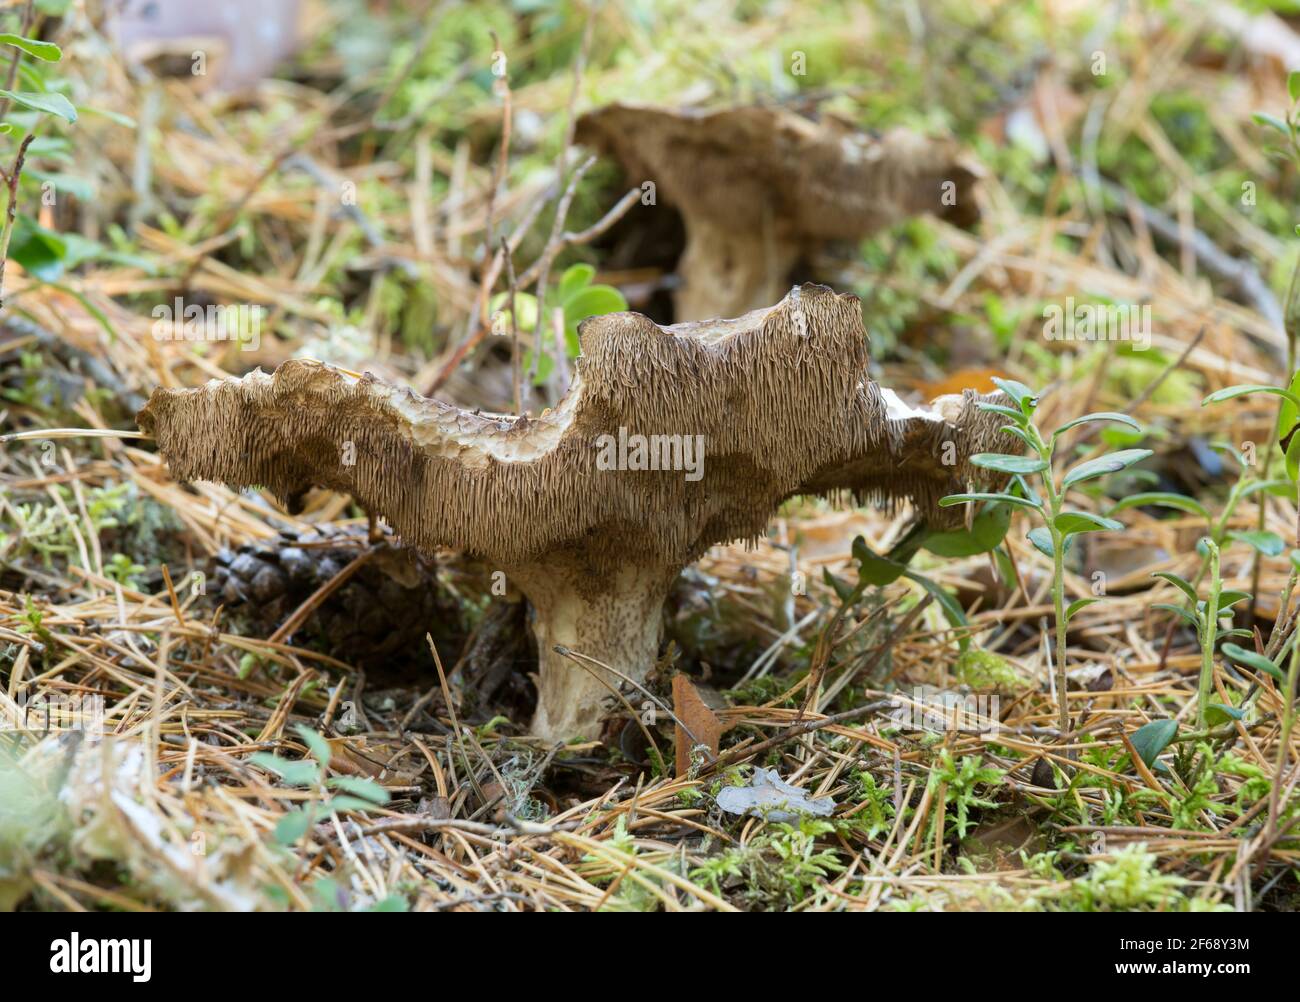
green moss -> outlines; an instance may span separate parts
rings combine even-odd
[[[953,673],[960,682],[975,689],[1008,689],[1024,684],[1025,680],[1010,662],[995,653],[971,647],[958,657],[953,666]]]

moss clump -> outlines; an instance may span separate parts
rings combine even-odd
[[[1012,664],[1004,658],[991,652],[974,648],[970,648],[959,656],[953,666],[954,673],[958,680],[974,689],[1004,689],[1023,684],[1024,680]]]

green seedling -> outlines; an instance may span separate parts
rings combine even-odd
[[[1120,450],[1089,459],[1066,471],[1058,483],[1052,467],[1062,434],[1085,423],[1117,422],[1140,432],[1142,427],[1128,415],[1112,412],[1091,413],[1067,422],[1045,437],[1033,419],[1040,397],[1024,385],[1013,380],[993,380],[1015,406],[982,402],[979,408],[1005,416],[1011,422],[1002,429],[1027,445],[1029,455],[985,453],[970,457],[973,465],[1009,475],[1021,492],[951,494],[939,502],[941,506],[995,501],[1024,508],[1043,523],[1029,531],[1028,540],[1053,562],[1052,590],[1055,616],[1055,671],[1061,740],[1066,741],[1070,729],[1066,695],[1067,687],[1066,639],[1069,621],[1082,609],[1100,600],[1096,596],[1081,598],[1065,605],[1064,557],[1073,536],[1087,532],[1123,530],[1123,523],[1100,515],[1066,507],[1066,497],[1076,485],[1128,468],[1153,454],[1147,449]],[[1031,485],[1035,479],[1042,490],[1041,496]]]

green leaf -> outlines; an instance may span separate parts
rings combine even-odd
[[[1150,608],[1170,612],[1183,620],[1195,630],[1199,636],[1201,630],[1201,624],[1198,618],[1185,608],[1165,603],[1154,603]]]
[[[1276,386],[1255,384],[1241,384],[1228,387],[1210,394],[1203,399],[1202,406],[1220,402],[1238,397],[1262,393],[1281,397],[1300,409],[1300,397],[1287,390]]]
[[[1033,505],[1041,509],[1043,505],[1043,500],[1039,494],[1035,491],[1030,483],[1024,477],[1018,476],[1014,476],[1008,488],[1008,492],[1018,488],[1019,492],[1017,496],[1029,499]]]
[[[1234,531],[1228,533],[1228,538],[1245,543],[1264,556],[1273,557],[1279,556],[1285,549],[1285,543],[1281,536],[1274,532],[1266,530]]]
[[[1065,620],[1067,624],[1071,621],[1077,612],[1090,605],[1102,600],[1098,597],[1084,597],[1071,602],[1065,611]]]
[[[1300,71],[1293,71],[1288,74],[1287,82],[1288,94],[1293,102],[1300,101]]]
[[[1066,473],[1062,482],[1063,489],[1083,481],[1119,471],[1140,462],[1154,454],[1150,449],[1130,449],[1108,454],[1080,464]]]
[[[1245,710],[1220,703],[1211,703],[1206,708],[1206,721],[1212,726],[1217,726],[1226,723],[1230,720],[1242,720],[1245,716]]]
[[[557,292],[560,303],[564,304],[579,291],[590,284],[597,270],[590,264],[579,263],[571,266],[565,271],[560,281]]]
[[[1085,532],[1122,530],[1125,526],[1121,522],[1091,513],[1080,511],[1069,510],[1059,513],[1054,522],[1056,528],[1061,534],[1068,535]]]
[[[1284,455],[1288,476],[1291,483],[1295,483],[1300,473],[1300,437],[1297,433],[1300,428],[1300,410],[1292,401],[1285,399],[1280,403],[1276,426],[1276,439]],[[1287,390],[1294,396],[1300,399],[1300,369],[1293,374]]]
[[[537,299],[530,294],[516,291],[515,302],[516,327],[521,332],[535,331],[537,325]],[[494,321],[493,331],[500,336],[509,335],[511,312],[509,308],[509,292],[495,294],[489,301],[489,312]]]
[[[1110,508],[1107,514],[1112,515],[1123,510],[1151,505],[1165,507],[1196,515],[1208,520],[1210,515],[1207,509],[1197,500],[1180,494],[1169,492],[1143,492],[1127,496]]]
[[[1138,422],[1128,415],[1117,412],[1094,412],[1072,420],[1057,428],[1053,434],[1053,439],[1064,432],[1079,425],[1094,422],[1111,422],[1124,424],[1139,432],[1143,431]]]
[[[1290,137],[1290,131],[1285,121],[1274,115],[1264,112],[1257,112],[1252,115],[1253,120],[1257,123],[1276,130],[1285,136]]]
[[[988,501],[1012,504],[1041,511],[1041,503],[1025,498],[1003,493],[966,493],[946,496],[938,501],[940,507],[947,507],[971,502]]]
[[[907,571],[905,576],[922,586],[935,600],[952,626],[958,629],[957,640],[959,649],[964,652],[969,649],[969,638],[966,632],[968,625],[964,611],[952,594],[930,579],[916,572]]]
[[[1017,581],[1017,576],[1014,562],[1005,546],[1000,545],[993,552],[996,565],[1003,585],[1009,588],[1015,588]]]
[[[314,821],[314,811],[303,808],[288,812],[280,818],[275,827],[273,837],[278,844],[285,846],[290,846],[299,841],[306,833]]]
[[[300,723],[295,725],[295,729],[309,749],[312,755],[320,764],[322,768],[327,768],[330,762],[332,751],[328,742],[318,733]]]
[[[1225,590],[1220,592],[1217,610],[1220,614],[1231,607],[1231,606],[1251,598],[1251,596],[1248,592],[1233,590]]]
[[[999,429],[1003,432],[1015,436],[1027,445],[1031,451],[1036,452],[1038,447],[1026,430],[1020,427],[1012,425],[1007,425]]]
[[[1294,503],[1296,499],[1296,485],[1294,481],[1276,478],[1264,480],[1252,481],[1242,489],[1241,494],[1243,498],[1262,491],[1266,492]]]
[[[1002,504],[993,504],[985,507],[972,521],[972,528],[930,533],[921,544],[926,550],[937,555],[950,558],[960,558],[991,551],[1003,541],[1010,525],[1011,509]]]
[[[972,465],[1005,473],[1025,475],[1037,473],[1047,469],[1048,465],[1043,459],[994,453],[979,453],[971,456],[969,460]]]
[[[1282,669],[1265,656],[1232,643],[1224,643],[1221,648],[1222,653],[1234,662],[1257,671],[1263,672],[1272,676],[1280,682],[1286,683],[1286,676]]]
[[[0,98],[7,98],[16,104],[41,112],[56,115],[74,124],[77,119],[77,113],[73,105],[63,95],[55,93],[18,92],[0,89]]]
[[[1173,584],[1188,597],[1189,600],[1194,603],[1198,601],[1198,596],[1192,584],[1184,578],[1172,572],[1156,572],[1151,575],[1163,579]]]
[[[859,564],[859,583],[881,587],[893,582],[904,573],[906,566],[877,554],[868,547],[863,536],[857,536],[852,545],[852,555]]]
[[[565,325],[575,330],[578,323],[590,317],[628,310],[628,305],[621,292],[612,286],[604,285],[585,286],[564,302]]]
[[[313,761],[291,761],[270,753],[258,752],[249,757],[251,762],[278,774],[287,785],[310,785],[316,783],[319,777],[318,765]]]
[[[1025,416],[1018,410],[1001,405],[983,401],[977,402],[977,408],[983,412],[1000,414],[1022,424],[1026,422]]]
[[[0,33],[0,44],[5,44],[13,46],[40,60],[48,62],[56,62],[60,60],[62,55],[60,48],[55,44],[23,37],[12,33]]]
[[[56,281],[64,272],[67,246],[60,235],[41,226],[23,214],[16,219],[12,234],[8,257],[19,264],[31,275],[45,282]]]
[[[1032,412],[1038,403],[1038,397],[1030,388],[1015,380],[993,377],[992,382],[1016,403],[1022,413],[1026,416]]]
[[[344,791],[378,805],[387,804],[391,798],[387,790],[380,785],[369,780],[352,776],[337,776],[327,780],[327,786]]]
[[[1178,730],[1178,722],[1172,719],[1161,719],[1149,723],[1138,729],[1131,737],[1132,744],[1144,763],[1148,768],[1152,767],[1157,757],[1176,737]]]
[[[1052,535],[1048,528],[1040,526],[1030,530],[1027,534],[1027,538],[1035,548],[1048,557],[1054,559],[1054,547]]]
[[[1292,479],[1293,484],[1300,474],[1300,424],[1293,424],[1292,428],[1278,439],[1284,453],[1284,460],[1288,474]]]
[[[823,568],[823,579],[833,590],[842,604],[848,604],[853,598],[855,593],[855,589],[831,573],[828,568]]]

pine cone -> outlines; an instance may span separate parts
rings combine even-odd
[[[318,606],[292,637],[292,643],[320,650],[370,674],[379,669],[391,680],[393,672],[427,674],[430,660],[424,634],[431,633],[442,651],[459,651],[467,633],[459,601],[439,580],[436,562],[413,550],[382,544],[369,560]],[[283,532],[279,539],[246,544],[234,551],[222,550],[213,559],[211,599],[224,605],[250,634],[269,637],[314,591],[329,582],[369,545],[365,534],[340,531],[298,536]]]

